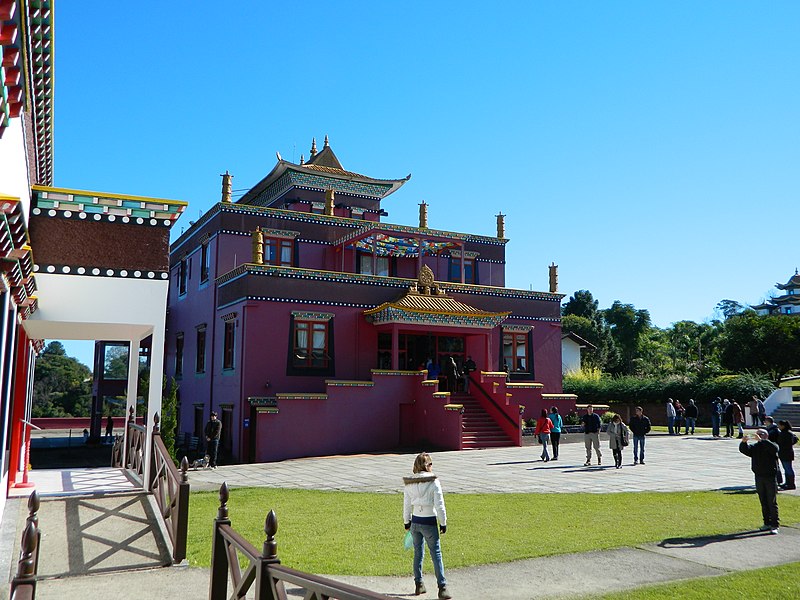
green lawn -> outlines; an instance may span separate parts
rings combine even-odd
[[[761,525],[759,503],[754,493],[703,492],[647,493],[587,494],[446,494],[449,530],[442,541],[448,568],[503,562],[543,556],[657,542],[674,536],[693,537],[754,529]],[[278,516],[278,554],[284,565],[315,573],[358,575],[407,575],[409,556],[402,548],[402,495],[394,494],[355,493],[256,488],[231,490],[228,506],[233,527],[260,549],[265,538],[263,531],[266,514],[272,507]],[[190,502],[188,555],[191,565],[209,566],[212,525],[218,506],[218,493],[193,493]],[[783,523],[800,523],[800,496],[780,495],[778,499]],[[680,527],[676,529],[675,520],[664,516],[680,516]],[[616,532],[611,540],[607,534],[611,529]]]
[[[792,600],[800,598],[800,563],[796,563],[732,574],[718,577],[694,579],[689,582],[675,582],[637,589],[629,592],[616,592],[607,595],[593,597],[611,600],[664,600],[679,597],[683,600],[707,600],[711,598],[746,598],[750,600]]]

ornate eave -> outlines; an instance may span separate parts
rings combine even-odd
[[[34,262],[31,248],[19,198],[0,196],[0,271],[5,282],[2,286],[9,288],[15,303],[20,309],[21,316],[25,319],[36,310],[37,305],[35,295],[37,288],[34,276]]]
[[[444,326],[491,329],[498,325],[509,316],[511,312],[494,313],[478,309],[448,296],[435,285],[433,273],[429,267],[423,266],[418,283],[411,286],[405,294],[395,301],[384,303],[372,309],[364,311],[364,315],[374,324],[401,323],[419,325]]]
[[[800,275],[796,270],[795,274],[784,284],[776,284],[776,288],[782,290],[787,290],[800,288]]]

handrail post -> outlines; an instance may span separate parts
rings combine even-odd
[[[227,600],[228,559],[225,540],[219,531],[220,526],[231,525],[227,504],[229,497],[229,490],[226,482],[223,482],[219,492],[220,505],[214,523],[212,542],[211,569],[209,587],[209,600]]]
[[[173,558],[175,562],[182,562],[186,557],[188,531],[189,499],[190,485],[188,481],[188,459],[184,456],[181,461],[180,470],[180,480],[177,492],[177,513],[173,517],[177,520],[174,524],[175,537],[173,545]]]
[[[125,438],[123,454],[123,459],[122,463],[127,470],[131,467],[131,460],[130,456],[131,452],[132,436],[130,426],[135,423],[135,416],[134,407],[130,406],[129,409],[129,413],[125,428]]]
[[[264,529],[266,537],[262,550],[262,554],[259,560],[259,567],[256,575],[255,588],[255,596],[257,600],[277,600],[279,596],[273,584],[272,579],[269,574],[269,565],[280,564],[280,561],[277,555],[277,543],[275,540],[275,536],[278,526],[277,516],[274,510],[270,510],[266,517]],[[282,586],[282,582],[277,584]]]
[[[41,535],[39,528],[38,511],[40,507],[40,498],[38,493],[35,489],[29,496],[27,505],[29,510],[29,514],[26,520],[26,525],[32,523],[36,530],[36,544],[34,560],[34,575],[38,574],[38,561],[40,549]]]
[[[149,454],[150,458],[149,479],[146,490],[152,492],[154,489],[154,485],[157,471],[156,464],[157,466],[156,455],[156,437],[160,437],[160,427],[159,429],[160,418],[158,412],[154,413],[151,443]]]
[[[37,526],[32,522],[28,522],[23,532],[20,557],[18,561],[16,574],[11,583],[11,596],[12,598],[17,587],[24,585],[30,588],[32,592],[31,597],[35,595],[36,580],[35,576],[38,569],[36,563],[39,534]]]

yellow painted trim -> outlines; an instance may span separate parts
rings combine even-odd
[[[463,409],[463,405],[461,404],[448,404],[444,405],[444,410],[459,410]]]
[[[572,399],[572,398],[576,399],[579,397],[575,394],[546,394],[542,393],[542,398],[567,398]],[[593,406],[603,406],[598,404],[593,404]]]
[[[375,385],[374,381],[362,380],[325,380],[326,385],[335,386],[351,386],[357,384],[366,387]]]
[[[423,370],[416,371],[406,370],[389,370],[375,369],[371,369],[372,374],[385,375],[415,375],[419,376],[424,374],[426,372]]]
[[[0,201],[4,201],[19,202],[21,201],[20,197],[7,195],[3,194],[0,194]]]
[[[433,397],[437,398],[442,397],[450,397],[450,392],[435,392],[434,394],[433,392]]]
[[[405,312],[436,315],[449,315],[462,317],[485,318],[490,318],[500,316],[507,316],[512,314],[512,311],[496,313],[489,312],[475,313],[454,312],[428,309],[421,309],[405,307],[395,303],[387,302],[375,308],[366,310],[363,314],[368,315],[374,314],[383,310],[389,307]]]
[[[276,398],[291,398],[298,399],[298,398],[315,400],[320,399],[327,399],[328,394],[322,393],[275,393]]]
[[[176,200],[130,195],[83,190],[35,185],[30,188],[35,191],[62,193],[85,196],[103,198],[109,198],[145,202],[188,206],[189,202]]]
[[[481,371],[481,375],[484,376],[501,376],[505,378],[507,374],[506,372],[489,372]]]
[[[526,389],[539,389],[544,387],[544,385],[540,383],[536,382],[519,382],[515,383],[507,383],[506,386],[507,388]]]

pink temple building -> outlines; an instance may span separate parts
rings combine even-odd
[[[497,237],[431,229],[427,222],[427,205],[421,203],[419,227],[384,223],[382,201],[410,179],[376,179],[343,169],[326,138],[321,152],[312,144],[310,159],[296,164],[280,159],[269,174],[235,203],[230,200],[231,176],[224,174],[222,199],[171,245],[165,371],[179,382],[179,430],[184,437],[200,436],[211,409],[219,413],[223,426],[220,455],[231,462],[262,462],[294,457],[383,450],[403,446],[455,449],[521,444],[520,416],[533,417],[542,407],[556,405],[566,410],[574,406],[575,396],[562,394],[560,303],[554,264],[550,270],[550,291],[538,292],[505,288],[505,216],[497,215]],[[477,363],[466,394],[462,382],[450,390],[445,379],[434,380],[435,367],[452,359],[460,369],[469,355]]]

